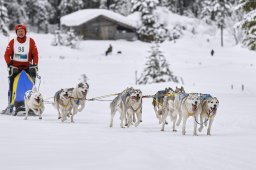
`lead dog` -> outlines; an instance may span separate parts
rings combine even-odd
[[[142,113],[142,92],[139,90],[131,87],[126,89],[122,92],[112,101],[110,105],[111,111],[111,116],[110,127],[114,126],[113,125],[113,119],[115,115],[115,114],[118,110],[120,113],[120,118],[121,122],[120,124],[121,128],[124,128],[125,126],[129,127],[132,123],[132,122],[136,122],[134,126],[138,126],[141,121]]]
[[[172,129],[175,133],[177,131],[175,126],[176,124],[177,119],[178,115],[179,115],[181,119],[181,115],[176,111],[174,106],[175,98],[179,97],[181,94],[185,94],[185,91],[183,87],[181,85],[181,88],[176,87],[175,91],[172,93],[167,94],[164,96],[163,103],[163,115],[161,121],[159,122],[163,124],[162,125],[161,131],[164,131],[164,128],[166,123],[166,119],[168,116],[169,115],[171,120],[173,123]]]
[[[202,112],[200,114],[200,124],[199,131],[200,133],[203,129],[205,123],[205,126],[207,126],[207,121],[209,121],[207,132],[207,135],[211,135],[211,127],[214,119],[216,115],[217,109],[219,105],[219,102],[217,98],[209,95],[203,95],[207,97],[205,97],[202,102]]]
[[[25,110],[26,114],[24,119],[27,120],[29,111],[32,110],[35,114],[39,116],[39,119],[42,119],[42,114],[45,108],[44,106],[42,94],[39,92],[38,92],[36,87],[34,85],[33,89],[26,92],[24,98]]]
[[[61,120],[63,123],[67,118],[68,115],[71,114],[72,107],[71,96],[72,92],[71,89],[65,88],[66,89],[62,89],[56,92],[54,96],[54,101],[53,106],[57,109],[58,113],[58,119],[62,119]]]
[[[89,88],[89,87],[88,83],[84,82],[79,83],[76,87],[77,88],[72,88],[70,89],[71,93],[71,99],[72,107],[70,113],[71,111],[71,122],[74,122],[74,115],[78,113],[76,112],[80,112],[84,109],[85,105],[86,98]]]

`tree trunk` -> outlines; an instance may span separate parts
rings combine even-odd
[[[224,45],[223,40],[223,26],[220,27],[221,31],[221,47],[225,46]]]

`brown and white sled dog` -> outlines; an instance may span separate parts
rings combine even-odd
[[[79,83],[75,88],[68,89],[71,91],[71,101],[72,107],[71,112],[72,110],[71,115],[71,122],[74,122],[74,115],[78,113],[76,112],[80,112],[84,109],[85,105],[86,98],[89,88],[89,87],[88,83],[84,82]],[[68,116],[70,116],[69,114]]]
[[[180,110],[183,122],[182,127],[182,134],[185,135],[186,133],[186,124],[187,120],[191,115],[194,119],[194,130],[193,135],[197,136],[197,124],[196,120],[198,120],[198,117],[199,115],[202,111],[202,107],[200,98],[200,94],[194,93],[189,93],[188,95],[181,100],[180,105]]]
[[[207,122],[209,122],[207,131],[207,135],[211,135],[211,127],[214,119],[216,115],[217,109],[219,105],[219,102],[217,98],[209,96],[208,98],[203,100],[202,103],[202,111],[200,115],[200,124],[199,131],[200,133],[203,129],[204,123],[206,127],[207,126]]]
[[[121,122],[120,124],[121,128],[124,128],[125,126],[129,127],[132,123],[132,122],[136,122],[134,126],[138,126],[141,121],[142,113],[142,92],[139,90],[131,87],[126,89],[122,92],[110,103],[111,115],[110,127],[114,126],[113,125],[113,119],[115,115],[115,114],[118,110],[120,113],[120,118]]]
[[[42,114],[45,108],[44,106],[42,94],[39,92],[38,92],[36,87],[34,85],[33,89],[26,92],[24,98],[25,110],[26,114],[25,116],[25,120],[27,120],[29,111],[32,110],[34,113],[35,114],[39,116],[39,119],[42,119]]]
[[[160,124],[162,119],[163,113],[163,108],[164,98],[166,94],[170,94],[174,93],[174,90],[171,88],[165,88],[165,90],[159,91],[154,95],[152,103],[157,119],[159,120],[159,124]]]
[[[163,124],[162,125],[161,131],[164,131],[164,128],[166,123],[166,119],[168,116],[169,115],[172,122],[173,122],[172,129],[175,133],[177,131],[176,128],[176,123],[178,115],[179,115],[181,119],[181,115],[175,109],[175,104],[174,106],[175,98],[180,98],[178,97],[182,94],[185,94],[185,91],[183,87],[181,85],[181,88],[176,87],[175,91],[172,93],[167,94],[164,96],[163,103],[163,115],[161,121],[159,122]]]
[[[54,96],[54,101],[53,106],[57,109],[58,113],[58,119],[62,119],[61,120],[63,123],[67,118],[67,116],[71,114],[72,107],[71,96],[72,92],[71,89],[65,88],[66,89],[62,89],[56,92]]]

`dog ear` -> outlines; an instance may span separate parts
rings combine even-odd
[[[185,92],[184,88],[185,87],[181,86],[181,91],[184,92]]]

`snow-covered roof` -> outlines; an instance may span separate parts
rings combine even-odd
[[[110,19],[125,25],[132,27],[137,28],[137,23],[127,17],[124,16],[109,10],[103,9],[83,9],[85,10],[80,10],[78,11],[64,16],[60,18],[61,25],[72,26],[78,26],[91,20],[100,16],[103,16]]]

